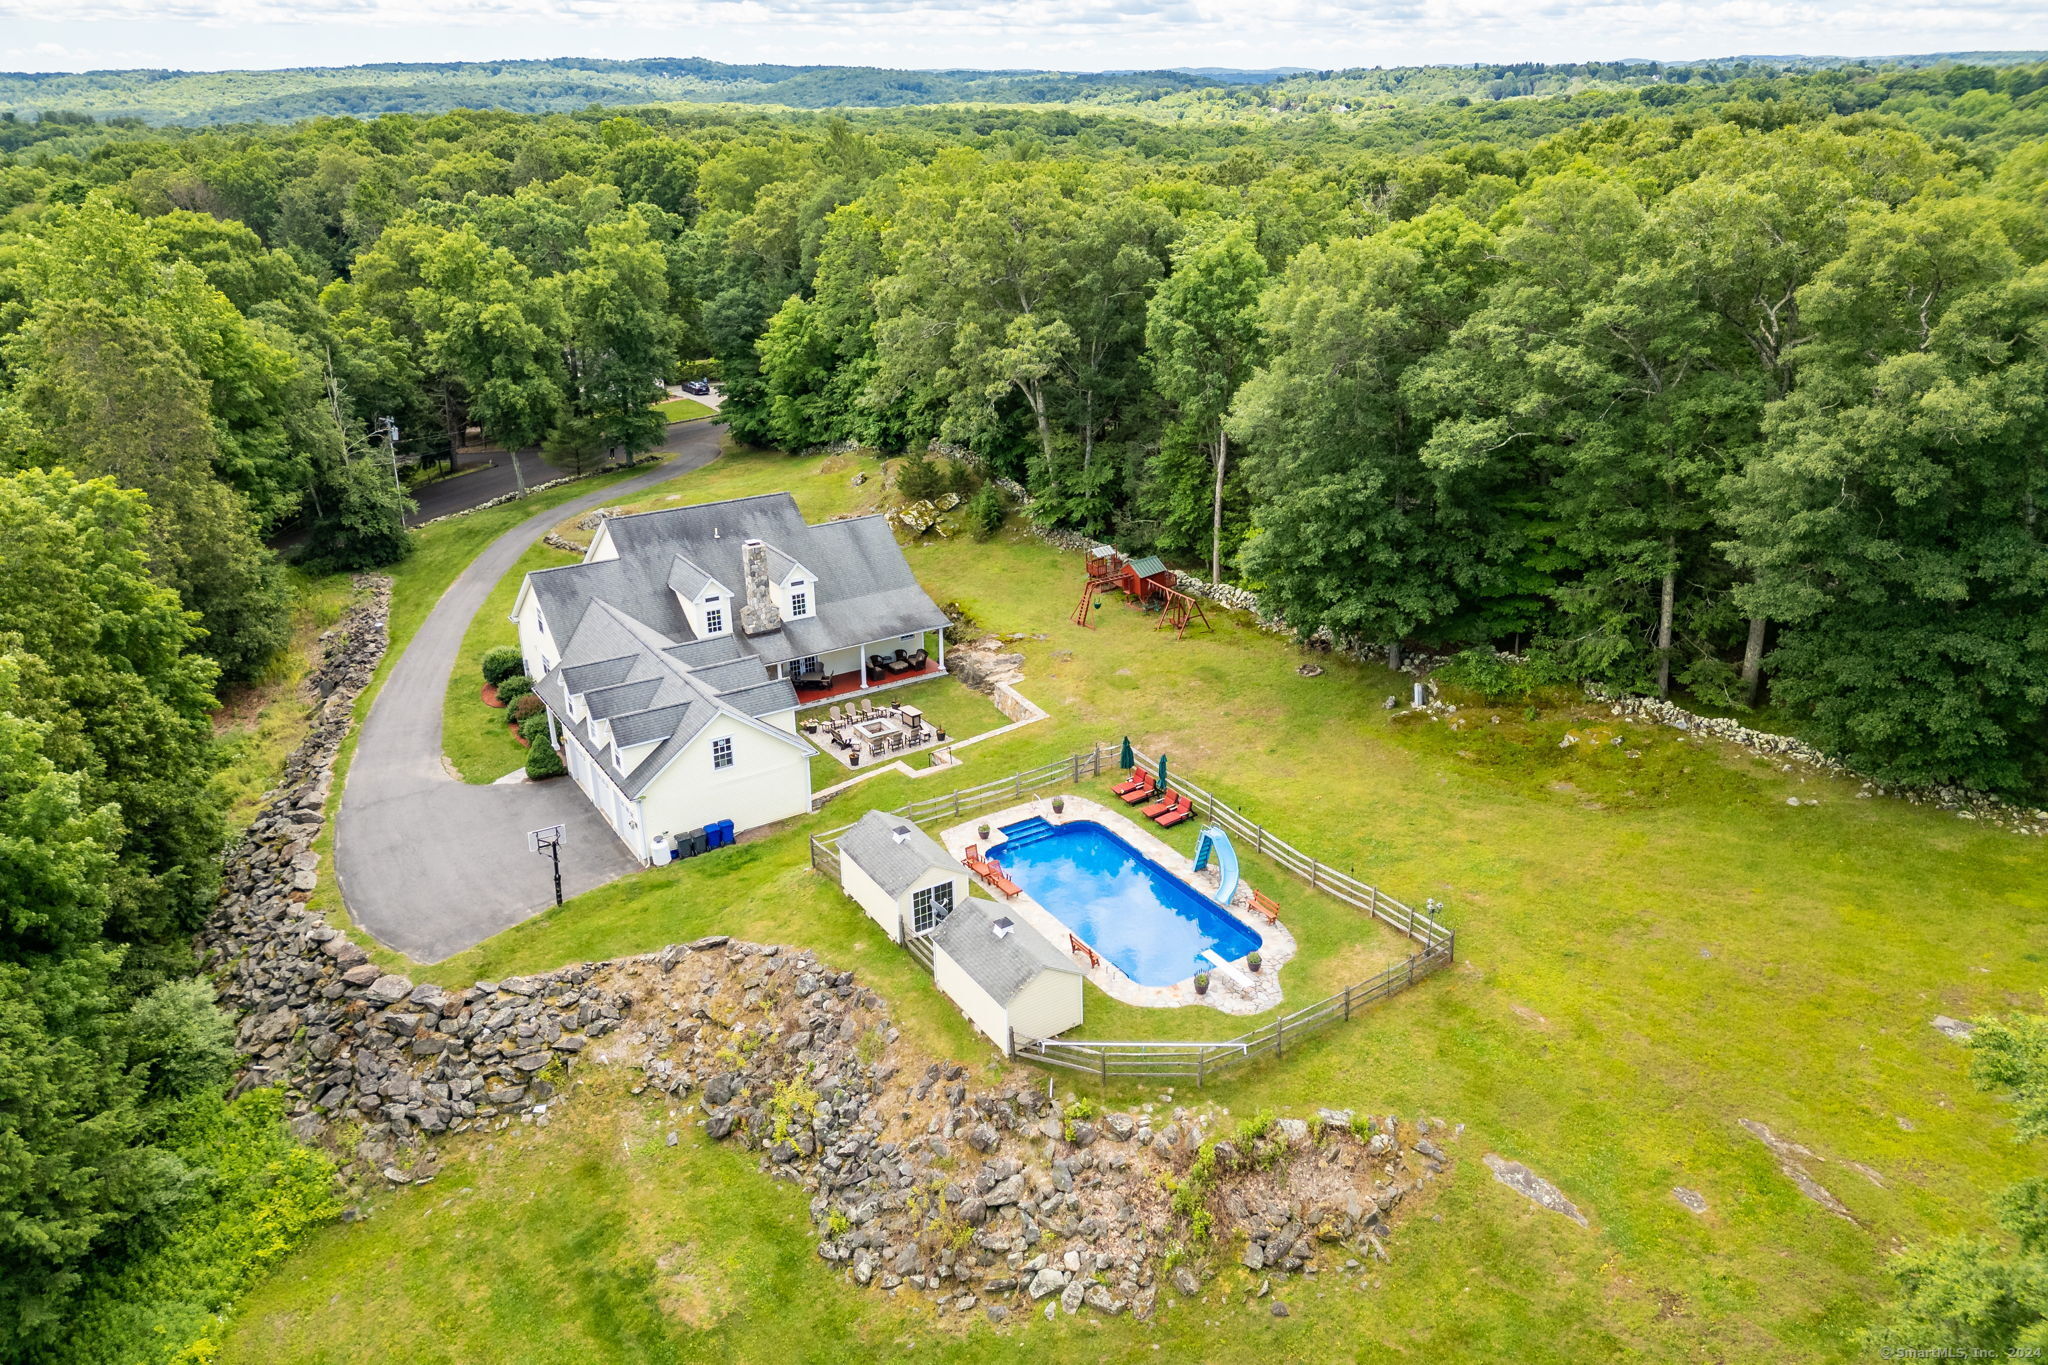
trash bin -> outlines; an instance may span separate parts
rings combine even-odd
[[[721,846],[730,846],[736,844],[736,829],[734,820],[728,819],[720,822],[721,836]]]
[[[720,827],[716,822],[703,827],[702,834],[707,850],[715,850],[722,847]]]
[[[671,836],[665,832],[654,836],[651,841],[651,863],[655,866],[664,865],[675,858],[675,850]]]
[[[695,831],[679,836],[678,851],[681,857],[688,858],[702,855],[706,850],[706,843],[702,831]]]

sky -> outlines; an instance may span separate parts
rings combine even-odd
[[[0,70],[51,71],[146,67],[221,69],[574,56],[602,57],[697,56],[722,60],[924,67],[1023,67],[1089,70],[1178,66],[1329,67],[1484,61],[1565,61],[1635,57],[1668,60],[1750,54],[1872,55],[2048,47],[2048,0],[1957,0],[1947,4],[1894,0],[1216,0],[662,0],[57,0],[0,0]]]

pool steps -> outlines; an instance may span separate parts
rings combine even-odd
[[[1014,847],[1037,842],[1050,837],[1056,832],[1056,827],[1041,817],[1033,816],[1019,822],[1001,827],[1001,832],[1007,845]]]

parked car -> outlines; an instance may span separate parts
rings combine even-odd
[[[693,395],[708,395],[710,391],[709,382],[703,379],[685,380],[680,386],[685,393]]]

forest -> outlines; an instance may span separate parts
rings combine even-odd
[[[185,945],[215,898],[225,823],[208,720],[224,694],[263,676],[287,641],[292,570],[268,543],[295,528],[304,569],[374,568],[407,552],[383,422],[429,459],[468,432],[583,464],[651,448],[663,431],[650,402],[685,365],[715,365],[733,439],[792,451],[844,442],[900,453],[955,446],[1029,491],[1027,514],[1246,588],[1299,636],[1452,656],[1501,695],[1584,682],[1768,717],[1886,782],[1959,785],[2039,801],[2048,777],[2048,450],[2048,65],[1941,65],[1603,86],[1550,97],[1406,100],[1366,120],[1313,111],[1199,119],[1186,108],[922,108],[833,115],[677,107],[527,115],[483,110],[179,130],[65,114],[0,123],[0,685],[0,1358],[49,1359],[66,1329],[112,1344],[148,1327],[150,1288],[181,1275],[179,1222],[204,1200],[246,1200],[254,1228],[327,1216],[313,1157],[261,1148],[260,1096],[220,1100],[233,1052]],[[1225,92],[1265,101],[1301,79]]]

